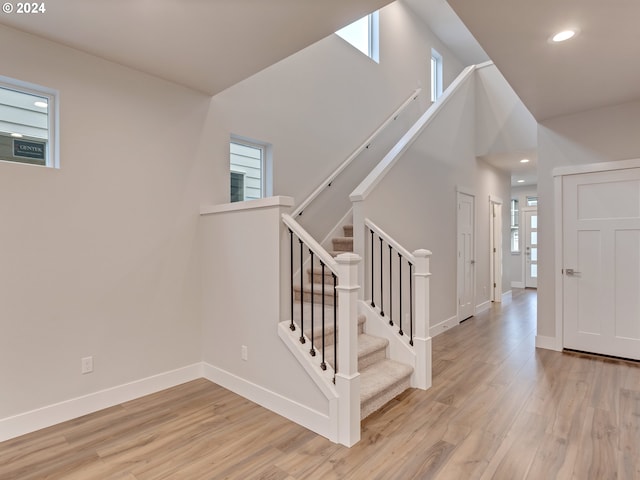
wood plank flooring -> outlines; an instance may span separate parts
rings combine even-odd
[[[515,291],[512,304],[494,307],[433,339],[434,377],[430,391],[409,390],[363,422],[362,441],[350,449],[335,444],[205,380],[198,380],[0,444],[0,479],[148,480],[153,479],[410,479],[640,479],[640,366],[635,363],[534,349],[536,291]]]

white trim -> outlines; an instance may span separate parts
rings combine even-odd
[[[476,65],[476,70],[489,67],[494,66],[494,65],[493,61],[489,60],[482,63]]]
[[[504,306],[512,302],[512,290],[508,290],[510,291],[504,292],[502,294],[502,305]]]
[[[329,415],[319,412],[267,389],[205,362],[203,366],[203,377],[247,399],[319,434],[334,442],[338,441],[336,431],[332,431],[331,416],[338,417],[331,411],[333,407],[329,404]]]
[[[476,194],[475,189],[469,187],[458,185],[456,185],[456,192],[458,193],[462,193],[471,196],[476,197]]]
[[[514,288],[519,288],[524,289],[525,287],[524,282],[518,281],[512,281],[511,283],[511,287]]]
[[[0,442],[38,430],[107,408],[200,378],[203,376],[202,363],[196,363],[185,367],[155,375],[128,383],[50,405],[0,420]]]
[[[489,197],[490,204],[491,203],[503,204],[503,200],[501,198],[490,194]]]
[[[440,334],[449,329],[459,325],[461,323],[458,321],[457,314],[437,324],[430,327],[430,331],[429,333],[432,338]]]
[[[200,206],[200,215],[216,214],[239,211],[252,210],[271,207],[292,207],[294,204],[294,200],[292,197],[284,196],[275,196],[258,199],[208,206]]]
[[[560,351],[564,344],[563,331],[563,294],[563,275],[562,275],[564,259],[563,258],[563,205],[562,177],[554,177],[554,208],[555,212],[554,219],[554,228],[555,270],[554,274],[555,282],[555,337],[558,343],[557,346]],[[526,273],[524,270],[523,273],[526,279]]]
[[[557,177],[568,175],[601,172],[605,171],[640,168],[640,159],[629,159],[623,160],[579,165],[563,166],[557,167],[552,170],[552,176]]]
[[[536,348],[539,348],[556,351],[562,351],[562,347],[559,343],[558,339],[554,337],[550,337],[546,336],[536,335],[535,340],[535,344]]]
[[[477,314],[490,309],[492,303],[491,299],[486,301],[479,304],[475,307],[475,314]]]

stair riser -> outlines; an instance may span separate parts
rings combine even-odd
[[[386,358],[386,348],[382,348],[364,356],[358,358],[358,369],[361,370],[373,364]]]
[[[314,290],[313,299],[314,297],[314,303],[318,305],[322,304],[322,297],[321,288],[319,285],[317,291]],[[334,298],[332,294],[328,295],[325,290],[325,305],[334,305]],[[311,302],[312,295],[310,291],[304,291],[303,302]],[[300,291],[296,289],[294,296],[294,300],[300,302]]]
[[[343,228],[344,236],[347,237],[353,237],[353,225],[344,225]]]
[[[333,276],[329,273],[330,274],[325,273],[324,277],[321,272],[322,271],[314,270],[313,281],[312,279],[310,270],[307,270],[307,280],[309,283],[313,283],[321,285],[324,278],[325,290],[325,294],[327,290],[327,286],[333,287],[333,281],[334,283]]]
[[[353,252],[353,238],[342,238],[340,239],[332,239],[333,251],[349,252]]]
[[[362,420],[379,409],[401,393],[410,388],[411,388],[410,381],[410,376],[407,376],[382,392],[369,400],[361,404],[361,420]]]

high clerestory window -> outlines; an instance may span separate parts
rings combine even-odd
[[[52,167],[58,167],[56,144],[56,96],[52,90],[0,76],[0,160],[5,161]]]
[[[435,49],[431,49],[431,60],[430,70],[431,95],[431,101],[434,102],[442,95],[443,91],[443,60],[442,56]]]
[[[376,62],[379,63],[379,16],[377,11],[368,15],[337,31],[336,34]]]

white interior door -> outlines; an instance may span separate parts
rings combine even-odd
[[[490,256],[491,260],[491,280],[492,284],[491,295],[492,302],[501,302],[502,298],[502,204],[491,200],[491,224],[490,228],[491,236]]]
[[[563,176],[563,313],[564,347],[584,351],[640,360],[640,168]]]
[[[538,268],[538,234],[537,230],[538,218],[537,210],[529,210],[524,212],[525,228],[524,227],[525,245],[525,287],[530,288],[537,288]]]
[[[458,226],[457,230],[458,234],[457,250],[458,256],[457,272],[458,284],[458,320],[461,321],[474,315],[475,313],[474,290],[475,266],[474,253],[474,232],[475,200],[474,196],[462,192],[458,192],[457,201],[457,222]]]

